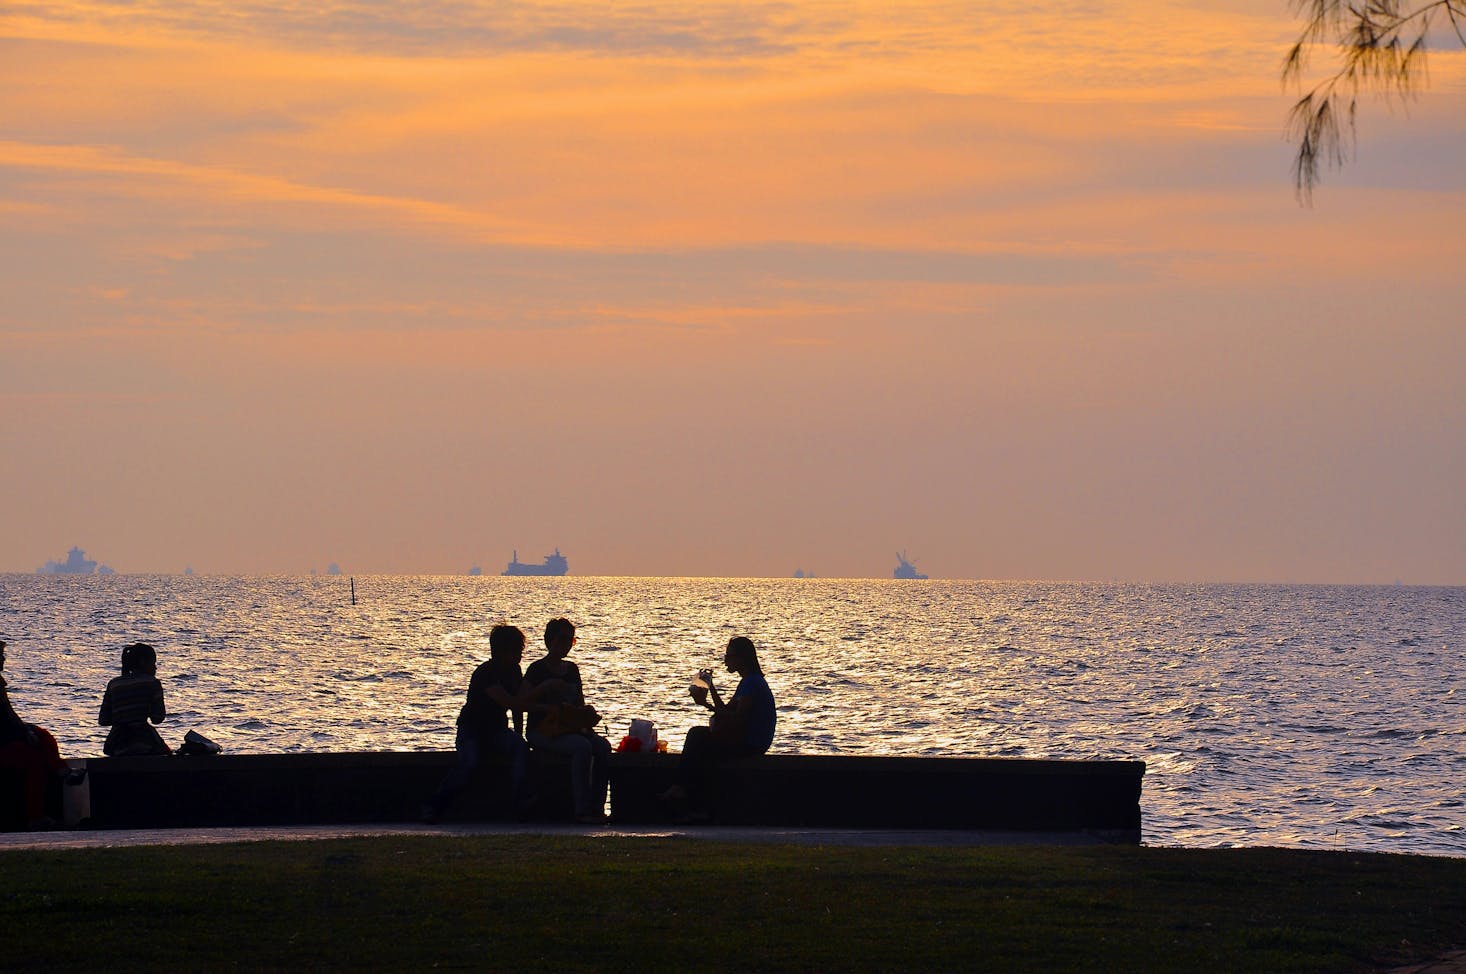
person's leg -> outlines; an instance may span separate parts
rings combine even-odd
[[[684,743],[684,748],[677,767],[677,780],[694,808],[703,808],[711,777],[716,769],[716,764],[729,756],[728,748],[714,736],[712,729],[706,725],[690,728]]]
[[[609,772],[612,750],[609,740],[598,734],[589,734],[588,739],[592,747],[591,802],[591,815],[603,817],[608,795]]]
[[[551,737],[532,730],[528,736],[533,749],[567,755],[571,762],[570,773],[573,805],[576,817],[592,816],[591,799],[592,746],[590,740],[583,734],[564,734]]]
[[[64,820],[63,781],[70,773],[70,769],[59,753],[59,747],[52,733],[37,725],[29,724],[28,728],[35,740],[39,775],[44,794],[44,819],[59,825]]]
[[[21,804],[19,820],[27,828],[35,828],[44,821],[46,810],[46,785],[50,775],[40,751],[24,741],[14,741],[0,748],[0,766],[13,772],[18,787]],[[6,819],[18,818],[7,810]]]
[[[529,747],[524,738],[514,730],[506,728],[496,734],[487,742],[495,752],[507,758],[510,763],[511,796],[516,806],[521,812],[532,799],[528,787]]]
[[[711,729],[706,726],[694,726],[687,732],[676,770],[677,783],[685,790],[689,790],[689,784],[693,779],[701,777],[703,768],[707,762],[709,749],[712,743]]]
[[[480,743],[475,735],[459,732],[455,741],[458,762],[445,778],[434,795],[424,804],[422,817],[426,820],[436,820],[464,789],[476,771],[481,759]]]

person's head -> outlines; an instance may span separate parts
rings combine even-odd
[[[545,645],[550,655],[559,658],[565,657],[570,651],[575,642],[576,626],[566,618],[560,617],[551,620],[547,623],[544,634]]]
[[[491,630],[489,639],[491,658],[496,662],[517,664],[521,661],[526,640],[524,633],[517,627],[501,623]]]
[[[139,642],[123,647],[121,659],[121,671],[123,675],[143,674],[151,676],[156,674],[156,652],[151,645]]]
[[[741,636],[731,638],[725,652],[724,661],[725,665],[730,672],[735,672],[741,675],[751,673],[758,674],[762,673],[755,646],[749,638]]]

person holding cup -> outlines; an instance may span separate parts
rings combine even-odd
[[[718,763],[731,759],[765,754],[772,744],[777,722],[775,701],[762,669],[755,646],[749,638],[737,635],[728,642],[723,661],[728,671],[741,677],[732,697],[725,702],[714,683],[712,669],[700,670],[690,689],[694,702],[712,712],[709,724],[691,728],[686,737],[677,770],[677,783],[658,796],[665,801],[687,803],[691,820],[708,818],[705,801],[708,783]]]

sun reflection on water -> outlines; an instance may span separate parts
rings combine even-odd
[[[357,577],[355,606],[345,577],[49,577],[0,575],[0,637],[10,640],[8,674],[17,711],[52,730],[69,756],[98,755],[104,735],[95,723],[100,696],[124,643],[140,639],[157,645],[172,718],[162,729],[171,741],[196,728],[234,752],[448,749],[469,673],[487,654],[488,631],[502,619],[522,626],[529,638],[526,663],[538,655],[545,620],[565,614],[580,626],[576,658],[609,737],[620,738],[632,718],[651,718],[674,747],[703,715],[686,697],[689,679],[699,667],[720,668],[723,645],[736,633],[755,639],[779,703],[778,751],[1139,759],[1149,763],[1143,798],[1147,841],[1195,845],[1276,844],[1466,853],[1466,810],[1452,788],[1466,770],[1466,728],[1454,695],[1466,625],[1466,589],[1436,589],[645,578]]]

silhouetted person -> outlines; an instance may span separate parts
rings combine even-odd
[[[171,750],[152,725],[163,722],[167,716],[162,686],[156,676],[156,653],[153,647],[144,643],[134,643],[123,648],[121,659],[121,675],[108,683],[101,706],[98,723],[111,728],[104,744],[104,753],[110,756],[126,756],[170,754]]]
[[[472,780],[486,753],[503,755],[510,763],[512,798],[518,811],[523,813],[531,801],[527,789],[529,748],[521,734],[524,711],[532,705],[537,696],[525,685],[520,665],[526,640],[523,632],[515,626],[497,625],[490,632],[490,659],[477,667],[471,677],[464,704],[458,716],[455,744],[458,762],[433,797],[423,804],[421,815],[424,821],[435,822]],[[540,686],[540,695],[557,689],[550,681]]]
[[[29,740],[29,726],[16,714],[8,697],[8,688],[3,673],[5,658],[4,651],[7,643],[0,641],[0,743],[7,743],[20,740]]]
[[[42,727],[24,722],[15,712],[8,696],[8,687],[3,674],[6,643],[0,639],[0,768],[16,773],[20,780],[21,808],[0,810],[0,821],[7,829],[11,823],[28,828],[40,828],[53,824],[53,816],[48,814],[48,800],[55,796],[58,781],[68,770],[53,736]]]
[[[525,682],[533,688],[557,680],[560,686],[542,694],[537,705],[527,712],[527,741],[534,750],[564,754],[570,757],[572,793],[576,820],[587,825],[604,822],[611,748],[610,742],[592,729],[600,718],[586,704],[578,665],[566,658],[576,641],[574,624],[564,618],[555,618],[547,624],[544,635],[546,655],[529,666],[525,674]]]
[[[729,640],[723,661],[728,671],[739,674],[740,681],[732,697],[725,704],[713,682],[711,670],[702,670],[691,691],[694,701],[713,712],[708,726],[691,727],[686,737],[677,770],[677,783],[658,797],[670,801],[687,800],[693,818],[706,817],[705,797],[709,780],[719,762],[730,759],[765,754],[771,745],[777,722],[775,702],[760,665],[755,646],[749,638],[739,636]]]

